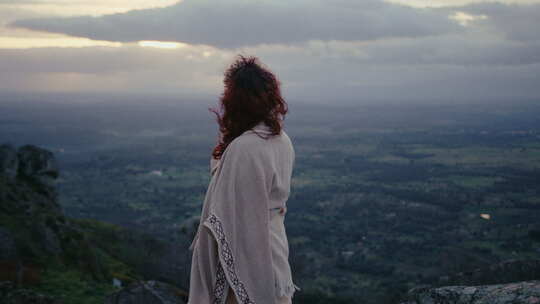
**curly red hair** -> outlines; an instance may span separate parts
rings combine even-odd
[[[215,159],[220,159],[227,146],[236,138],[259,123],[264,122],[271,131],[271,135],[277,135],[281,132],[283,119],[288,111],[288,105],[281,95],[280,83],[276,76],[266,67],[262,65],[257,57],[252,56],[246,57],[239,55],[225,72],[224,77],[224,91],[220,98],[219,110],[211,108],[209,110],[216,114],[219,127],[220,135],[218,143],[213,150],[212,155]]]

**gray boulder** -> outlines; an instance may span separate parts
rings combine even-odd
[[[401,304],[511,304],[540,304],[540,281],[524,281],[515,283],[505,284],[470,286],[450,286],[435,288],[423,287],[415,288],[409,291],[408,297],[408,301]]]
[[[179,290],[173,286],[159,281],[139,281],[131,284],[115,293],[109,295],[105,300],[105,304],[185,304],[186,293]]]

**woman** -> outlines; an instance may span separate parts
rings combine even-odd
[[[277,78],[254,57],[240,57],[226,70],[224,79],[225,89],[220,99],[220,110],[210,109],[216,114],[220,132],[220,138],[212,154],[210,165],[212,177],[205,196],[199,227],[190,249],[193,251],[190,280],[190,290],[188,304],[273,304],[290,303],[294,292],[299,289],[293,282],[288,261],[288,244],[284,224],[284,219],[295,154],[290,139],[283,129],[283,120],[288,107],[281,95]]]

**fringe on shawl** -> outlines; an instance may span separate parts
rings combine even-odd
[[[291,298],[292,299],[296,290],[302,290],[296,285],[290,281],[276,281],[276,291],[279,297],[281,297],[286,296]]]

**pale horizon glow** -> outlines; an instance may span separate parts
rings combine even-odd
[[[166,7],[182,1],[176,0],[162,0],[158,1],[138,0],[98,0],[94,1],[84,0],[70,0],[42,1],[38,1],[22,3],[0,3],[0,8],[13,9],[18,9],[35,13],[47,16],[81,16],[83,15],[98,16],[109,14],[124,13],[132,10],[136,10]]]
[[[0,2],[0,9],[13,10],[16,14],[1,16],[4,20],[0,20],[0,49],[23,49],[57,47],[62,48],[72,48],[93,47],[97,46],[104,47],[122,47],[122,42],[98,40],[59,34],[8,27],[4,24],[17,19],[17,11],[25,16],[30,13],[45,17],[65,17],[86,15],[95,16],[95,17],[110,14],[123,13],[134,10],[166,7],[182,1],[176,0],[104,0],[56,0],[52,1],[46,0],[37,0],[29,2],[29,1],[6,3]]]
[[[175,49],[182,48],[187,46],[187,44],[182,43],[178,42],[160,41],[140,41],[139,40],[138,45],[142,47],[148,47],[166,49]]]
[[[463,26],[467,26],[471,23],[478,20],[484,20],[488,18],[486,15],[474,15],[468,14],[464,12],[459,11],[454,14],[449,16],[449,18],[454,20]]]
[[[49,38],[35,38],[13,37],[0,37],[0,49],[20,49],[43,48],[47,47],[70,48],[76,48],[100,46],[109,47],[121,47],[123,44],[119,42],[114,42],[98,40],[94,40],[86,38],[67,37]]]
[[[492,3],[517,4],[539,4],[540,0],[478,0],[385,0],[383,1],[419,8],[437,8],[444,7],[461,6],[470,4],[481,3]]]

